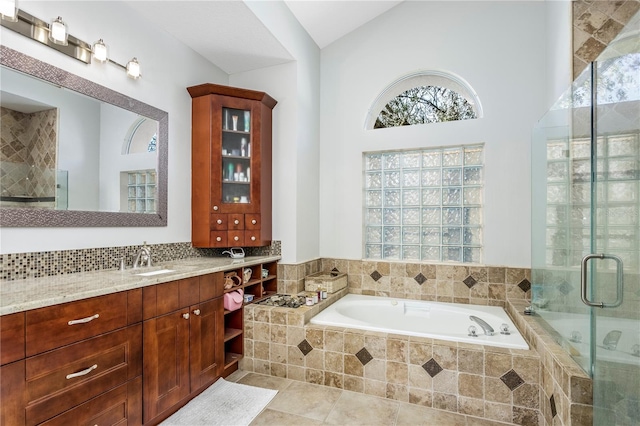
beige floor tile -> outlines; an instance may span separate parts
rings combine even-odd
[[[248,374],[248,372],[241,370],[236,370],[224,379],[227,381],[232,382],[237,382],[243,377]]]
[[[335,403],[341,395],[342,391],[338,389],[301,382],[294,381],[285,389],[280,391],[269,404],[268,408],[317,420],[323,421],[331,411]]]
[[[289,379],[277,377],[254,373],[248,373],[241,378],[236,382],[242,384],[276,390],[280,391],[286,389],[293,381]]]
[[[249,424],[252,426],[268,426],[266,425],[275,426],[288,426],[321,425],[322,421],[312,419],[271,409],[266,408]]]
[[[333,409],[325,421],[326,424],[341,425],[394,425],[397,417],[399,403],[381,398],[352,392],[344,391],[336,403]]]
[[[420,425],[439,426],[466,426],[466,416],[454,413],[450,413],[445,411],[409,404],[400,404],[396,426],[416,426]]]

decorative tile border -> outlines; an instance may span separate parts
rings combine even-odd
[[[127,266],[131,266],[134,257],[141,246],[123,246],[119,247],[111,247],[54,251],[7,254],[0,254],[0,280],[17,280],[101,270],[116,269],[120,266],[120,259],[124,258]],[[192,248],[190,241],[180,243],[150,244],[154,264],[193,257],[225,257],[222,253],[225,249],[204,249]],[[271,246],[244,248],[246,255],[252,256],[280,255],[281,241],[273,241]]]

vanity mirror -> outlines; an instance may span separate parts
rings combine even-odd
[[[0,83],[2,110],[2,140],[0,194],[0,226],[13,227],[112,227],[167,226],[168,113],[4,46],[0,46]]]

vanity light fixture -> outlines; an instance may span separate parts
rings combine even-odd
[[[103,63],[107,61],[108,60],[108,56],[107,47],[103,40],[104,39],[99,39],[98,41],[93,44],[92,55],[93,53],[93,58],[99,62]]]
[[[58,18],[53,19],[50,25],[49,30],[49,40],[56,44],[62,45],[64,46],[68,45],[67,37],[68,37],[67,29],[66,25],[60,16],[56,17]]]
[[[136,57],[132,59],[127,63],[126,70],[128,76],[134,79],[137,79],[141,77],[140,69],[140,65]]]
[[[109,58],[107,46],[102,38],[92,45],[69,34],[65,23],[60,16],[52,20],[50,24],[24,11],[17,8],[17,0],[0,0],[0,26],[10,29],[24,36],[37,41],[86,64],[90,64],[92,56],[98,62],[109,62],[126,71],[127,75],[133,79],[141,78],[140,64],[135,57],[125,66]],[[15,13],[15,21],[10,18],[12,9]]]
[[[17,0],[0,0],[0,15],[1,19],[11,22],[17,22],[18,18],[18,11]]]

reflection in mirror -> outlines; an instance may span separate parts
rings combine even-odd
[[[0,45],[0,77],[2,128],[0,154],[0,208],[2,226],[166,226],[167,113]]]

